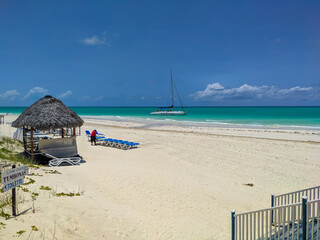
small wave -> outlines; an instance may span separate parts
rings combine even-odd
[[[205,123],[221,124],[232,124],[229,122],[230,123],[226,122],[223,122],[215,120],[210,120],[209,119],[205,120],[206,122]]]
[[[202,119],[204,120],[196,119],[183,119],[161,118],[156,118],[140,116],[125,116],[113,115],[115,116],[107,115],[94,116],[90,115],[82,115],[83,118],[88,119],[106,120],[113,121],[119,121],[123,122],[127,121],[145,123],[150,123],[155,122],[153,123],[170,124],[177,124],[197,126],[226,127],[233,127],[256,128],[265,128],[284,129],[282,128],[289,129],[297,129],[316,130],[320,130],[320,125],[306,125],[272,124],[265,124],[257,122],[249,123],[242,123],[234,121],[235,122],[229,121],[225,121],[221,120],[221,121],[214,119]]]
[[[177,120],[173,119],[164,119],[165,121],[178,122]]]

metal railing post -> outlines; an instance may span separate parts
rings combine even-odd
[[[302,198],[302,234],[303,238],[301,239],[306,240],[307,238],[307,208],[306,204],[307,202],[307,198],[308,197],[304,196]]]
[[[271,196],[271,207],[274,207],[274,197],[276,196],[272,195]],[[271,210],[271,224],[273,224],[273,210]]]
[[[232,224],[231,229],[231,240],[235,240],[235,215],[234,217],[235,213],[235,210],[232,210],[231,213],[231,226]]]

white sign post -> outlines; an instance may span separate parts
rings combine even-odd
[[[1,173],[1,183],[2,183],[4,187],[4,191],[8,191],[8,190],[12,189],[12,206],[13,216],[16,216],[16,193],[15,188],[20,185],[23,184],[24,180],[24,175],[25,177],[28,173],[28,166],[21,166],[16,168],[14,164],[11,169],[6,170]]]

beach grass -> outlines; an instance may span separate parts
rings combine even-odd
[[[33,160],[24,156],[21,152],[23,151],[23,147],[22,143],[16,140],[6,137],[0,137],[0,177],[2,170],[7,168],[14,164],[18,165],[27,165],[30,167],[38,167]],[[7,213],[3,211],[5,207],[11,204],[11,199],[10,194],[4,192],[2,185],[0,191],[2,193],[0,199],[0,217],[7,219],[11,216]],[[28,179],[30,180],[22,185],[27,185],[32,184],[36,181],[30,178]],[[22,192],[29,192],[29,188],[21,187]]]
[[[23,150],[23,144],[20,142],[11,138],[7,137],[0,137],[0,164],[9,163],[13,164],[14,162],[18,165],[22,164],[27,165],[31,167],[36,167],[36,163],[33,159],[29,158],[22,154]]]

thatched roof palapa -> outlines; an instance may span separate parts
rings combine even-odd
[[[84,121],[72,110],[65,105],[62,101],[51,96],[45,96],[37,101],[26,109],[12,124],[12,126],[17,128],[24,127],[31,127],[37,130],[47,130],[63,128],[70,128],[79,127],[83,125]]]

